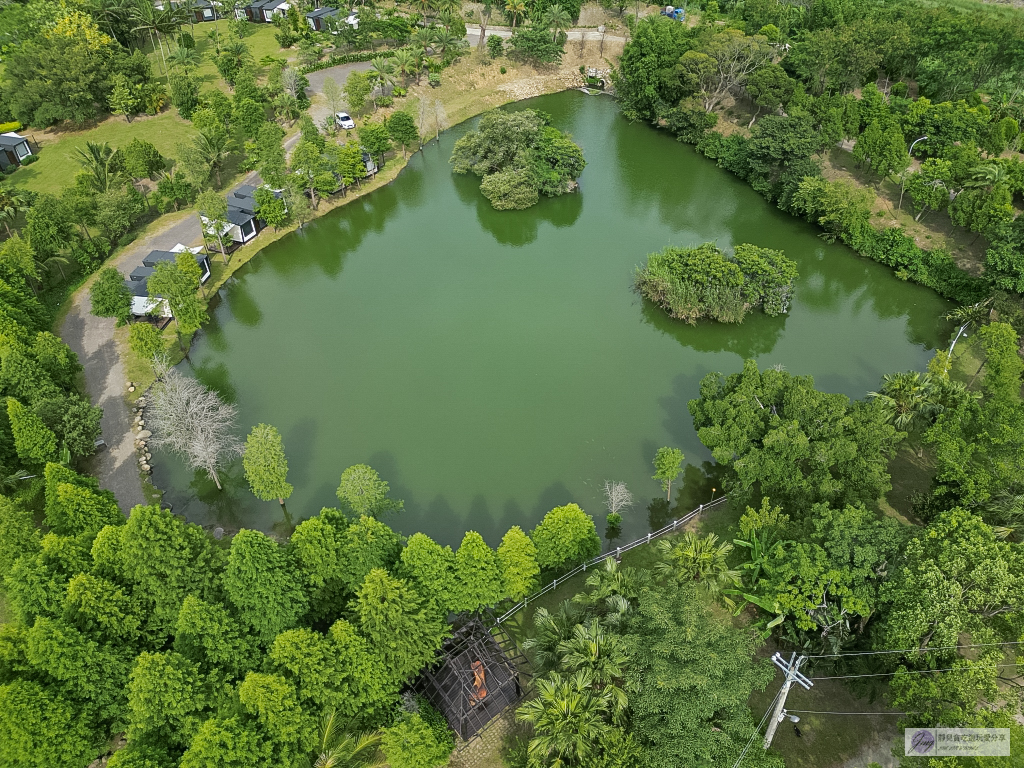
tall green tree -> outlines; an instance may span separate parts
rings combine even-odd
[[[513,526],[505,534],[497,550],[497,560],[501,574],[504,596],[516,601],[523,599],[536,588],[540,569],[537,559],[537,550],[535,545],[519,526]]]
[[[90,287],[90,293],[92,313],[100,317],[114,317],[120,325],[126,322],[130,314],[132,293],[126,285],[124,277],[118,270],[112,267],[105,267],[98,273],[96,278]]]
[[[455,575],[454,610],[475,612],[483,608],[496,605],[504,596],[502,578],[494,552],[477,532],[469,531],[465,535],[455,555]]]
[[[223,579],[224,589],[239,618],[253,630],[267,644],[280,632],[293,626],[306,610],[306,601],[293,561],[285,549],[261,532],[243,529],[233,539]]]
[[[632,662],[627,677],[634,735],[644,744],[644,764],[659,768],[731,764],[738,758],[756,725],[747,703],[752,691],[763,691],[775,673],[766,659],[754,660],[757,644],[751,631],[733,627],[729,620],[718,615],[692,587],[667,590],[649,590],[642,594],[625,643]],[[761,765],[782,766],[778,758],[766,755],[750,757]]]
[[[55,459],[57,455],[57,442],[56,437],[37,415],[13,398],[7,397],[6,409],[18,456],[24,461],[32,465],[39,465]]]
[[[654,459],[655,474],[652,479],[659,480],[666,495],[667,500],[671,502],[671,486],[682,470],[683,453],[679,448],[663,447],[658,449]]]
[[[364,515],[378,517],[390,512],[400,512],[405,504],[401,501],[387,498],[391,487],[373,468],[363,464],[358,464],[346,469],[342,474],[336,494],[344,509],[349,510],[356,515]]]
[[[710,449],[716,461],[728,467],[727,489],[741,500],[749,498],[756,483],[762,494],[801,509],[819,501],[839,505],[861,502],[872,503],[890,488],[888,461],[903,435],[888,423],[878,403],[852,402],[844,395],[823,393],[814,389],[813,379],[773,369],[759,371],[753,359],[744,363],[743,371],[723,378],[720,374],[710,374],[701,381],[700,398],[689,401],[689,408],[702,443]]]
[[[360,629],[383,659],[388,677],[396,683],[401,683],[416,673],[433,658],[448,633],[448,627],[432,612],[427,609],[425,600],[406,581],[391,576],[382,569],[374,569],[368,575],[357,593],[356,610]]]
[[[272,426],[260,423],[252,429],[246,441],[243,462],[246,478],[254,495],[265,502],[277,498],[282,506],[294,489],[287,481],[288,463],[286,458],[280,433]]]
[[[537,562],[541,569],[558,569],[571,565],[575,565],[600,553],[600,540],[592,517],[588,515],[576,504],[569,504],[550,510],[530,535],[537,552]]]
[[[406,768],[438,768],[448,763],[450,752],[446,744],[439,743],[433,731],[419,714],[411,713],[399,718],[395,724],[385,729],[381,740],[382,750],[390,765]]]
[[[443,547],[422,533],[414,533],[408,540],[401,553],[400,574],[411,582],[418,592],[434,602],[443,616],[447,616],[448,612],[455,609],[456,575],[456,563],[455,556],[450,547]]]

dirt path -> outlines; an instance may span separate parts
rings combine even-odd
[[[73,296],[69,310],[60,327],[60,336],[77,355],[83,367],[86,392],[91,402],[104,410],[100,428],[108,448],[98,451],[89,461],[88,471],[98,477],[101,486],[114,492],[125,515],[136,505],[145,503],[134,444],[131,409],[126,398],[126,372],[113,337],[115,324],[113,319],[96,317],[91,314],[89,292],[84,287]],[[141,264],[143,257],[153,250],[168,250],[179,242],[190,245],[201,239],[200,224],[193,213],[176,216],[159,230],[129,247],[110,264],[126,275]]]

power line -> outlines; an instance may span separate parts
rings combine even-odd
[[[790,713],[809,714],[834,715],[853,715],[876,716],[884,716],[895,715],[900,716],[914,713],[900,712],[846,712],[824,711],[817,711],[799,710],[787,709],[786,711]]]
[[[935,672],[961,672],[970,671],[978,669],[988,669],[1008,667],[1018,667],[1018,664],[983,664],[961,667],[936,669],[928,670],[897,670],[909,674],[925,674]],[[898,672],[888,672],[884,673],[878,673],[819,677],[809,678],[812,680],[827,680],[848,679],[885,676],[893,676]]]
[[[1016,645],[1024,644],[1024,641],[1007,641],[1005,642],[970,644],[964,644],[952,646],[937,647],[922,649],[918,648],[894,650],[885,650],[866,652],[854,652],[831,654],[807,655],[807,659],[826,658],[838,658],[848,656],[859,656],[892,654],[911,653],[926,653],[944,650],[952,650],[970,648]]]
[[[759,724],[755,728],[751,736],[732,768],[738,768],[754,740],[759,735],[760,731],[770,714],[774,709],[775,705],[782,693],[781,689],[767,709]]]

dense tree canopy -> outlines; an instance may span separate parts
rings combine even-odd
[[[650,254],[646,266],[637,269],[635,286],[641,295],[662,307],[673,317],[695,324],[697,319],[706,316],[722,322],[741,322],[748,309],[761,306],[768,315],[784,314],[788,309],[797,275],[796,265],[779,251],[738,243],[731,258],[711,242],[697,247],[685,248],[668,247],[659,253]]]
[[[531,109],[509,112],[497,110],[488,113],[481,118],[477,131],[469,132],[456,142],[451,159],[455,173],[471,172],[482,178],[481,191],[496,209],[524,209],[539,201],[539,195],[556,196],[573,190],[585,164],[581,150],[569,137],[550,126],[548,117]]]

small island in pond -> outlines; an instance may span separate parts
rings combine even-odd
[[[635,288],[640,294],[663,308],[671,317],[695,324],[697,320],[705,317],[722,322],[740,323],[749,309],[760,306],[766,314],[776,316],[788,311],[798,273],[795,263],[779,251],[746,244],[738,244],[729,256],[714,243],[705,243],[699,246],[686,248],[666,247],[662,252],[649,254],[647,265],[636,270]]]
[[[565,134],[549,125],[549,117],[543,113],[530,109],[511,112],[497,110],[487,113],[481,118],[478,129],[467,134],[456,142],[450,161],[456,174],[471,172],[481,177],[480,191],[497,210],[526,209],[537,203],[541,194],[554,197],[577,189],[576,181],[584,169],[585,163],[581,149]]]

